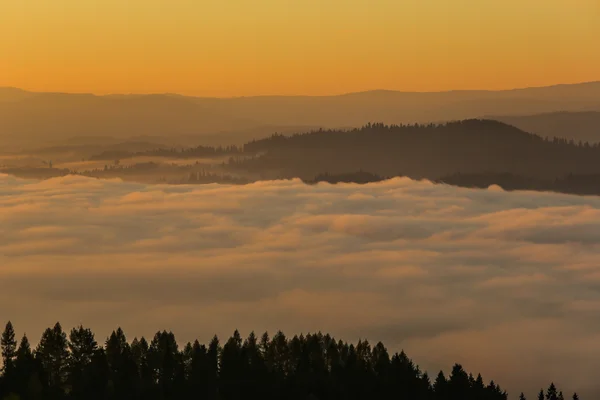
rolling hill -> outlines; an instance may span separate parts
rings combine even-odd
[[[49,143],[56,144],[67,143],[75,137],[113,137],[121,140],[133,138],[156,137],[166,144],[178,143],[185,137],[199,144],[203,138],[211,138],[212,144],[221,135],[229,142],[241,142],[270,134],[274,131],[291,133],[305,130],[309,127],[337,128],[358,127],[369,121],[381,121],[389,124],[437,122],[481,117],[485,115],[521,116],[555,112],[600,111],[600,81],[580,84],[498,91],[458,91],[425,93],[386,91],[382,90],[333,96],[269,96],[226,98],[202,98],[166,94],[144,95],[121,95],[99,96],[88,94],[34,93],[12,88],[0,88],[0,138],[4,145],[14,143],[22,145]],[[516,120],[516,124],[522,128],[527,120]]]

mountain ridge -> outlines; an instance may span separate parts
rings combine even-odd
[[[457,89],[434,91],[412,91],[389,89],[373,89],[322,95],[303,95],[299,94],[285,95],[268,94],[256,95],[224,96],[226,97],[210,96],[188,95],[172,92],[129,93],[121,93],[99,94],[88,92],[41,91],[29,90],[11,86],[0,86],[0,93],[5,90],[18,91],[31,94],[56,94],[79,95],[90,95],[98,97],[133,96],[175,96],[199,99],[221,99],[225,100],[234,99],[263,98],[288,98],[292,97],[307,98],[339,97],[364,94],[377,93],[412,94],[441,94],[474,93],[506,93],[547,89],[571,88],[589,86],[593,86],[600,90],[600,80],[572,83],[561,83],[549,85],[537,86],[519,87],[507,89]]]
[[[68,142],[69,138],[81,136],[110,137],[125,139],[134,136],[160,136],[166,146],[180,142],[182,136],[195,136],[199,144],[203,137],[227,134],[229,144],[240,143],[273,133],[268,127],[277,127],[294,132],[289,127],[321,127],[325,128],[358,127],[369,121],[379,121],[390,124],[424,123],[460,120],[490,115],[529,115],[560,111],[578,112],[583,111],[600,111],[600,82],[592,82],[500,91],[403,92],[380,90],[329,96],[266,96],[219,98],[195,97],[172,94],[108,95],[53,93],[32,93],[16,89],[0,89],[0,139],[5,146],[24,146],[33,142]]]

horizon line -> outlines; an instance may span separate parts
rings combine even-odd
[[[402,94],[437,94],[467,92],[475,92],[496,93],[526,90],[533,89],[538,89],[553,88],[565,86],[573,86],[593,84],[600,84],[600,80],[587,81],[570,83],[560,83],[548,85],[536,86],[519,87],[507,89],[457,89],[434,91],[407,91],[391,89],[373,89],[351,92],[346,92],[334,94],[315,95],[305,94],[267,94],[249,95],[227,96],[209,96],[189,95],[173,92],[157,92],[137,93],[133,92],[127,93],[111,93],[101,94],[90,92],[73,92],[51,91],[36,91],[13,86],[0,86],[0,89],[10,89],[35,94],[85,95],[99,97],[124,96],[175,96],[204,99],[221,99],[225,100],[230,99],[259,98],[289,98],[293,97],[300,98],[314,98],[337,97],[378,92],[388,92]]]

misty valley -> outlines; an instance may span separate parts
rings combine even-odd
[[[397,177],[405,177],[465,187],[486,188],[495,185],[507,190],[525,190],[548,191],[585,195],[600,195],[600,142],[576,142],[565,137],[542,137],[494,120],[473,119],[440,124],[388,125],[377,123],[350,130],[317,130],[289,135],[275,134],[240,145],[168,147],[146,142],[127,142],[112,144],[63,145],[0,155],[0,172],[24,178],[41,179],[72,175],[146,183],[179,184],[245,184],[257,181],[298,178],[307,183],[369,183]]]

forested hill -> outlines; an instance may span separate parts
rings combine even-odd
[[[508,394],[493,380],[486,384],[480,374],[475,377],[457,363],[446,376],[442,371],[430,376],[419,368],[404,352],[391,354],[381,342],[372,345],[366,340],[351,344],[320,333],[288,337],[281,331],[270,337],[267,332],[257,337],[253,332],[244,340],[237,330],[222,343],[216,335],[207,346],[196,341],[179,346],[172,332],[158,331],[150,341],[142,337],[128,341],[122,329],[118,328],[104,342],[89,329],[79,326],[66,333],[59,322],[44,331],[36,348],[32,349],[26,334],[19,339],[9,321],[1,336],[2,372],[0,376],[0,399],[63,400],[177,400],[198,399],[221,400],[258,399],[326,400],[400,399],[411,400],[508,400]],[[546,392],[540,391],[541,399],[564,400],[564,395],[551,383]],[[572,399],[579,399],[574,393]]]
[[[254,158],[244,160],[232,159],[229,164],[232,168],[271,174],[281,177],[296,177],[311,179],[322,173],[338,174],[361,170],[384,176],[402,175],[417,179],[424,178],[436,180],[442,177],[458,173],[508,173],[541,179],[552,179],[572,173],[581,174],[600,173],[600,148],[599,144],[578,143],[557,138],[549,139],[528,133],[498,121],[473,119],[443,124],[415,125],[399,125],[369,124],[361,128],[347,131],[339,130],[322,130],[290,136],[274,135],[268,138],[247,143],[243,152],[257,154]]]

